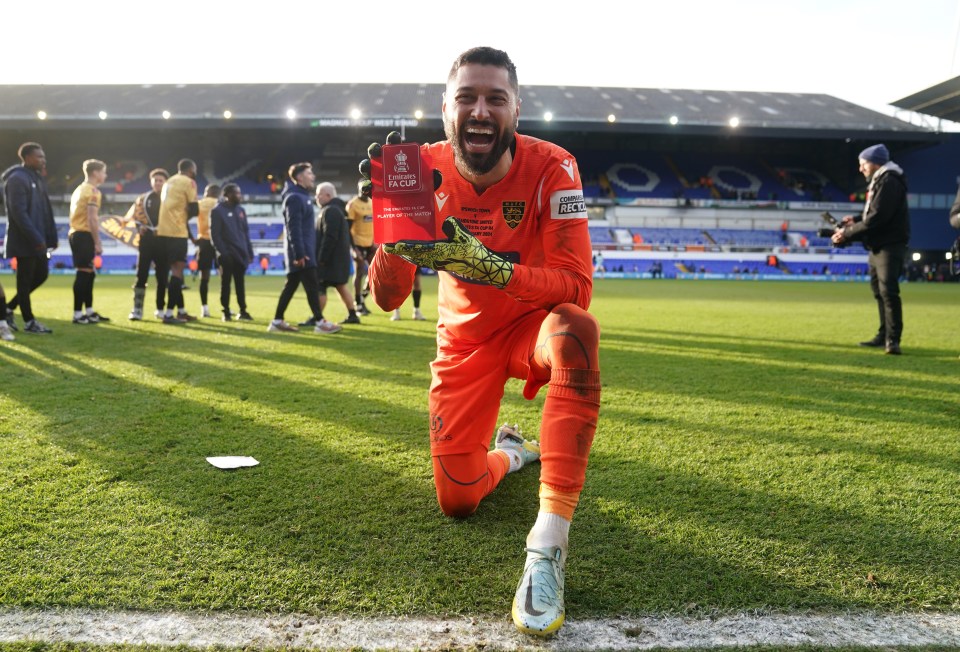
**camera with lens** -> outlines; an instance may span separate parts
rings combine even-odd
[[[817,233],[819,237],[829,239],[833,236],[840,224],[836,218],[830,212],[825,212],[820,214],[820,217],[831,226],[818,229]],[[840,244],[832,244],[833,247],[838,248],[844,248],[850,245],[850,241],[846,241]]]

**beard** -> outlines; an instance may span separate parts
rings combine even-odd
[[[516,133],[516,127],[512,123],[497,133],[495,123],[467,120],[459,129],[453,120],[444,120],[444,132],[453,149],[457,167],[464,170],[474,176],[482,176],[493,170],[504,154],[512,146]],[[485,153],[472,153],[468,151],[464,141],[466,128],[472,126],[488,126],[493,127],[496,133],[491,151]]]

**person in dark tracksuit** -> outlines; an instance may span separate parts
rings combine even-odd
[[[230,321],[233,316],[230,310],[231,282],[236,289],[239,312],[236,316],[237,320],[252,321],[252,316],[248,313],[245,295],[245,271],[252,262],[254,256],[245,209],[240,205],[241,193],[239,186],[234,183],[227,183],[222,190],[223,196],[210,213],[210,229],[212,245],[216,253],[216,259],[221,280],[221,292],[220,297],[223,314],[222,321]]]
[[[134,288],[134,306],[128,318],[134,321],[143,319],[143,304],[151,265],[155,266],[156,292],[156,316],[162,316],[165,303],[169,267],[165,252],[161,249],[156,236],[156,226],[158,225],[161,200],[160,191],[170,175],[165,169],[158,168],[151,171],[149,175],[152,190],[138,197],[132,209],[132,218],[138,222],[140,235],[137,263],[137,276]]]
[[[285,259],[287,270],[286,281],[279,299],[274,318],[268,326],[268,332],[298,332],[298,328],[287,323],[284,319],[286,309],[299,286],[303,285],[312,316],[300,325],[314,326],[317,333],[336,332],[340,326],[332,325],[337,330],[323,330],[325,323],[319,303],[316,269],[316,250],[315,215],[312,194],[316,178],[310,163],[302,162],[291,166],[288,173],[289,177],[281,194],[285,226],[284,233],[286,242]]]
[[[32,309],[31,293],[45,282],[49,273],[48,249],[55,249],[58,245],[58,235],[45,180],[46,158],[41,145],[35,142],[26,142],[19,148],[18,153],[22,163],[8,169],[0,176],[4,183],[4,195],[8,217],[5,257],[17,259],[16,286],[17,293],[5,308],[7,325],[12,331],[17,329],[14,319],[14,311],[19,305],[24,321],[24,332],[38,334],[50,334],[51,330],[35,319]]]

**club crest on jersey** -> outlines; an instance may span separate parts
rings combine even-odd
[[[503,217],[507,224],[511,229],[515,229],[521,222],[525,212],[525,201],[504,201],[502,204],[502,211]]]

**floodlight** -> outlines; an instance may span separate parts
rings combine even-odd
[[[740,119],[737,117],[731,117],[729,121],[729,126],[733,128],[737,128],[738,127],[740,123]]]
[[[921,253],[917,252],[916,252],[912,254],[912,259],[915,263],[916,262],[920,261],[922,257]]]
[[[613,114],[609,114],[607,117],[608,122],[610,123],[614,123],[616,120],[616,116]]]
[[[356,120],[360,119],[362,115],[361,111],[357,108],[353,108],[350,112],[350,117],[355,120]]]
[[[37,112],[37,118],[40,120],[44,120],[47,118],[47,114],[45,111],[41,110]]]
[[[233,117],[232,111],[228,110],[224,110],[223,115],[224,118],[229,120]]]
[[[162,116],[164,120],[169,120],[171,117],[171,113],[169,110],[165,110],[162,112]]]
[[[106,120],[108,116],[107,112],[102,110],[101,110],[98,115],[101,120]]]
[[[296,111],[291,108],[286,111],[286,117],[291,120],[295,119],[297,115]]]
[[[669,124],[674,126],[678,124],[679,123],[679,119],[676,115],[672,115],[669,119]]]

